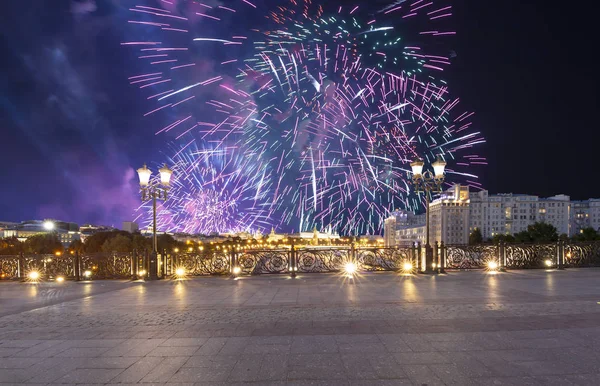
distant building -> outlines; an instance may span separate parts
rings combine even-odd
[[[572,235],[569,225],[571,204],[569,196],[559,195],[547,198],[541,198],[537,196],[511,193],[505,194],[489,195],[486,190],[471,194],[470,207],[470,232],[478,227],[484,239],[489,239],[496,235],[512,235],[527,230],[528,226],[538,222],[543,222],[553,225],[559,234]]]
[[[122,224],[122,230],[123,230],[130,233],[134,233],[138,231],[139,231],[139,227],[137,223],[135,222],[128,221],[124,221]]]
[[[415,230],[425,225],[425,214],[417,215],[409,211],[401,210],[396,211],[392,212],[391,216],[386,219],[384,223],[384,244],[386,247],[400,245],[411,244],[416,241],[421,241],[414,236],[419,232]]]
[[[55,233],[58,237],[62,245],[66,248],[75,240],[80,240],[79,226],[75,223],[71,223],[57,220],[28,220],[17,224],[9,228],[4,229],[3,234],[4,237],[16,237],[23,242],[29,237],[40,234]]]
[[[569,224],[570,230],[570,235],[574,235],[581,232],[585,228],[592,228],[600,232],[600,199],[589,199],[582,201],[571,201],[570,220]]]
[[[85,242],[88,237],[94,234],[101,232],[108,232],[117,230],[113,227],[100,225],[85,224],[85,225],[80,226],[80,232],[81,242]]]

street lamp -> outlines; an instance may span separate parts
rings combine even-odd
[[[153,252],[150,260],[149,277],[152,280],[158,279],[157,248],[156,219],[156,200],[159,199],[166,200],[172,174],[173,174],[172,170],[168,168],[166,164],[159,170],[160,176],[160,185],[150,183],[150,179],[152,172],[144,163],[143,167],[138,169],[137,171],[139,178],[142,197],[142,201],[146,201],[152,198],[153,212]]]
[[[433,262],[433,251],[430,242],[429,206],[431,193],[435,193],[440,192],[445,178],[445,169],[446,163],[439,156],[436,161],[432,163],[433,173],[429,170],[423,171],[425,164],[422,160],[418,159],[410,164],[412,171],[412,182],[417,193],[423,192],[425,194],[426,206],[426,233],[425,248],[426,254],[425,271],[430,273]]]

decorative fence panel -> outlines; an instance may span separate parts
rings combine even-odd
[[[191,253],[183,253],[177,254],[175,260],[178,267],[183,267],[188,275],[224,275],[230,273],[230,255],[223,251],[219,252]]]
[[[560,246],[556,243],[552,243],[548,244],[522,244],[518,245],[508,244],[504,247],[506,255],[506,267],[515,269],[528,268],[543,268],[545,265],[545,261],[548,260],[555,264],[557,256],[557,249]]]
[[[352,259],[352,250],[348,248],[325,249],[307,248],[305,249],[301,248],[295,251],[296,257],[297,271],[304,273],[317,273],[338,272],[343,269],[345,264]]]
[[[445,265],[447,269],[472,269],[483,268],[487,266],[488,262],[493,261],[497,261],[498,257],[498,245],[471,245],[469,246],[445,246],[446,263]]]
[[[93,254],[82,254],[80,260],[82,274],[87,271],[91,273],[91,278],[106,279],[123,279],[133,277],[135,273],[134,266],[135,264],[134,253],[97,253]]]
[[[290,272],[291,264],[291,252],[287,249],[266,249],[264,250],[250,250],[239,252],[237,255],[237,263],[240,268],[242,273],[247,274],[281,274]]]
[[[572,243],[565,245],[564,253],[565,263],[568,266],[573,267],[596,266],[600,266],[600,243],[596,242],[582,242],[580,243]]]
[[[360,270],[373,271],[392,271],[402,269],[404,263],[408,262],[413,263],[416,261],[416,248],[410,247],[404,248],[361,248],[356,250],[358,265]]]

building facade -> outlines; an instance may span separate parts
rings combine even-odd
[[[600,199],[591,199],[583,201],[571,201],[569,196],[563,194],[541,199],[537,196],[511,193],[491,195],[485,190],[471,193],[466,186],[455,185],[430,203],[430,244],[442,241],[447,244],[466,244],[472,231],[479,229],[484,240],[492,238],[497,235],[512,235],[527,230],[529,225],[539,222],[550,224],[556,228],[559,235],[565,234],[570,237],[588,226],[600,231]],[[409,225],[406,220],[407,216],[401,212],[395,213],[385,221],[384,233],[386,246],[403,245],[416,242],[424,243],[426,239],[424,221],[421,226]],[[420,216],[411,215],[415,218]]]
[[[577,201],[571,201],[570,222],[570,235],[574,235],[581,232],[585,228],[592,228],[600,232],[600,199],[587,199],[589,200]]]
[[[489,239],[497,235],[512,235],[527,230],[528,226],[538,222],[543,222],[553,225],[557,230],[558,234],[564,234],[571,235],[569,223],[570,215],[570,197],[565,195],[559,195],[547,198],[541,198],[537,196],[510,193],[506,194],[489,195],[488,191],[485,190],[471,194],[470,205],[470,220],[469,231],[480,230],[484,240]]]

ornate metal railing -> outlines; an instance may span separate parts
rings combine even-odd
[[[473,269],[485,267],[488,263],[490,261],[496,260],[498,256],[498,246],[494,245],[467,245],[463,246],[446,246],[444,251],[446,260],[445,267],[449,269]]]
[[[235,249],[185,253],[159,254],[159,276],[167,276],[174,273],[177,267],[185,268],[186,275],[273,274],[319,273],[336,272],[343,270],[348,262],[354,263],[359,271],[387,271],[402,270],[404,263],[410,262],[415,269],[424,270],[425,247],[417,246],[391,248],[337,247],[300,247],[256,250],[252,249]],[[538,244],[458,245],[435,245],[433,253],[434,269],[473,269],[489,267],[492,261],[500,268],[515,269],[552,267],[573,267],[600,266],[600,242],[588,242],[570,243],[562,242]],[[37,271],[42,280],[62,276],[66,278],[117,279],[134,278],[148,276],[149,253],[133,253],[111,253],[47,255],[0,255],[0,279],[25,279],[30,272]]]

